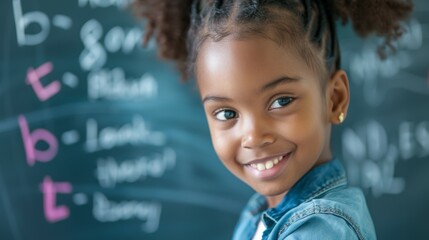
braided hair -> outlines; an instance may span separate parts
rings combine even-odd
[[[330,75],[340,68],[340,54],[335,25],[335,20],[341,20],[343,24],[351,20],[355,31],[364,38],[371,33],[384,37],[384,42],[379,48],[379,55],[384,58],[388,49],[395,50],[391,42],[400,37],[403,31],[399,21],[405,20],[410,14],[413,6],[411,0],[135,0],[133,7],[135,14],[146,19],[146,33],[143,40],[145,46],[151,38],[155,37],[158,47],[159,54],[161,58],[175,61],[184,81],[193,74],[195,62],[200,46],[208,39],[219,41],[228,36],[236,38],[244,38],[254,35],[259,35],[268,38],[281,45],[290,44],[310,67],[326,76]]]

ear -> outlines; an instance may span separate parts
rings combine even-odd
[[[328,110],[328,114],[329,120],[332,124],[341,124],[346,117],[350,99],[349,84],[346,72],[343,70],[337,70],[332,76],[328,84],[327,89]],[[342,114],[343,119],[340,118]]]

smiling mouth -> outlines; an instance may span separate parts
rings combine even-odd
[[[278,164],[282,161],[285,160],[290,153],[288,153],[288,154],[272,158],[263,162],[247,164],[249,166],[259,171],[263,171],[268,170],[272,168]]]

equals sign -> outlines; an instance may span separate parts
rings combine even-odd
[[[78,131],[74,130],[69,130],[71,131],[64,132],[61,137],[62,141],[65,145],[71,145],[78,142],[80,137]]]

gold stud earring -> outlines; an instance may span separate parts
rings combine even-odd
[[[344,114],[342,111],[338,117],[339,122],[342,123],[344,120]]]

